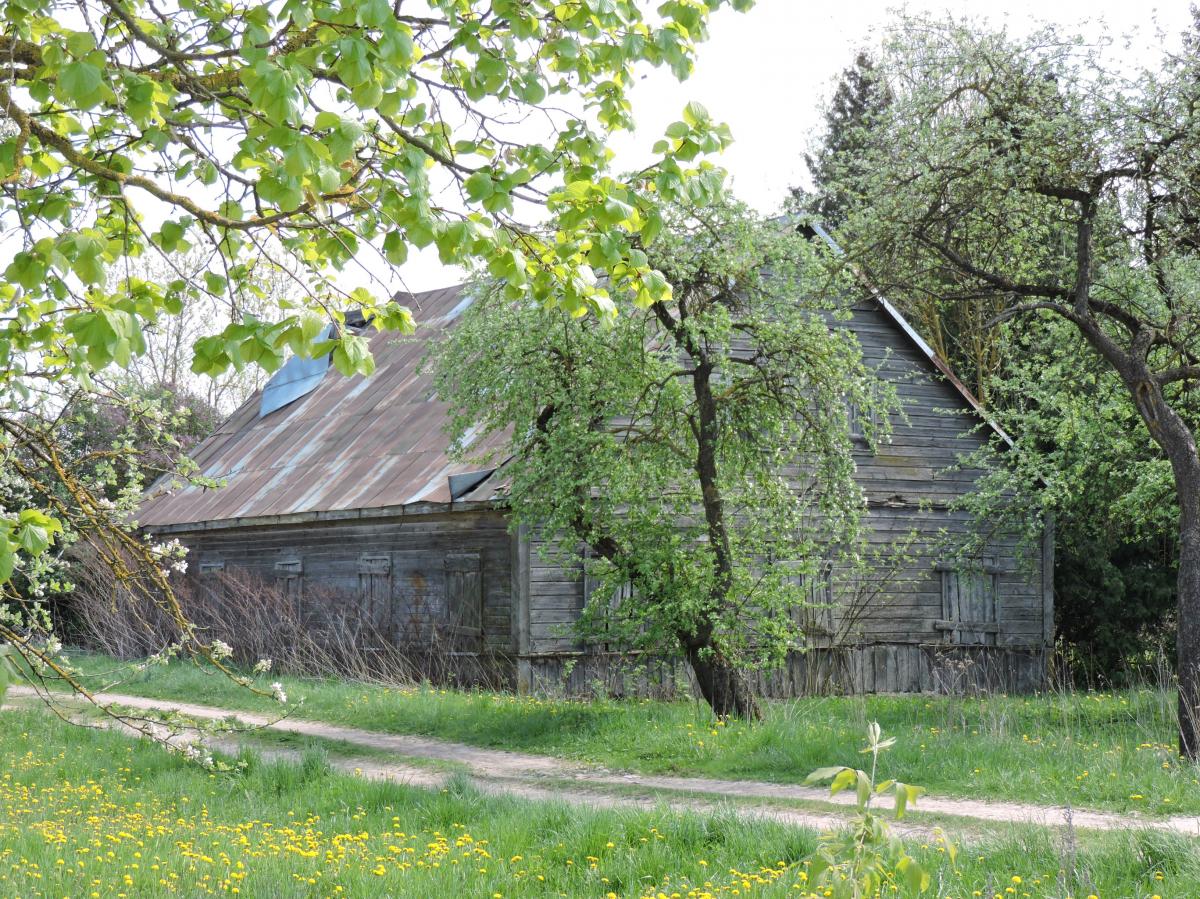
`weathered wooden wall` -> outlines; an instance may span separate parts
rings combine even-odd
[[[1024,691],[1041,685],[1045,675],[1046,647],[1054,641],[1051,585],[1052,539],[1024,554],[1014,534],[991,534],[974,569],[953,564],[955,551],[967,542],[969,515],[948,507],[973,488],[980,472],[956,468],[958,460],[984,444],[979,419],[962,396],[881,308],[871,301],[860,306],[846,326],[855,330],[867,363],[895,386],[904,414],[893,416],[893,438],[872,450],[862,441],[856,445],[857,479],[866,496],[871,545],[880,552],[903,541],[906,559],[888,565],[865,583],[834,567],[829,574],[836,609],[821,622],[829,633],[814,633],[810,652],[794,654],[782,670],[760,677],[760,689],[775,696],[821,691],[900,692],[987,688]],[[539,537],[525,534],[523,554],[529,559],[524,575],[518,572],[516,624],[518,628],[519,686],[532,689],[560,686],[578,690],[616,678],[614,657],[579,645],[568,630],[584,600],[583,581],[579,567],[563,568],[542,557]],[[641,682],[655,692],[680,681],[652,666]]]
[[[490,669],[510,673],[514,648],[512,618],[514,539],[508,532],[506,515],[493,509],[472,511],[348,520],[317,520],[286,525],[272,522],[172,534],[189,547],[189,577],[197,584],[216,571],[244,575],[247,581],[266,584],[298,597],[306,624],[317,631],[345,612],[342,604],[350,604],[370,625],[371,639],[382,639],[394,646],[428,645],[431,640],[442,640],[448,653],[488,656]]]

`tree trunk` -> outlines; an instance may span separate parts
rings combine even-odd
[[[1182,416],[1167,402],[1161,387],[1145,365],[1139,362],[1125,367],[1117,366],[1151,435],[1163,450],[1171,465],[1180,512],[1179,543],[1180,554],[1177,581],[1177,654],[1179,753],[1190,761],[1200,760],[1200,456],[1194,435]]]
[[[688,641],[685,645],[686,656],[693,670],[701,693],[716,715],[723,717],[733,716],[744,719],[756,721],[762,719],[762,711],[755,695],[744,674],[715,653],[703,651],[704,647],[697,645],[695,641]]]
[[[1179,726],[1179,751],[1182,756],[1193,761],[1200,759],[1200,483],[1194,482],[1189,484],[1177,484],[1181,508],[1180,539],[1180,551],[1177,588],[1177,667],[1179,686],[1178,722]]]

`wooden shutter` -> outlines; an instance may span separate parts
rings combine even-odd
[[[274,566],[274,570],[277,586],[282,596],[287,600],[293,611],[299,617],[301,611],[303,579],[303,563],[299,557],[288,557],[277,561]]]
[[[483,631],[483,601],[481,559],[479,552],[447,554],[445,561],[446,600],[451,632],[463,636],[481,638]]]
[[[981,566],[961,567],[950,565],[939,565],[941,578],[943,617],[934,623],[935,629],[948,633],[950,642],[963,645],[996,645],[999,630],[997,613],[998,571],[993,560],[984,560]]]
[[[359,556],[358,564],[359,598],[364,625],[370,636],[385,640],[392,639],[393,620],[392,581],[392,559],[390,553],[364,553]]]
[[[868,435],[868,430],[873,430],[878,427],[878,417],[874,405],[868,412],[864,413],[857,403],[846,399],[846,413],[849,435],[853,442],[865,447],[869,446]]]
[[[793,621],[806,637],[828,637],[834,634],[834,602],[832,576],[832,561],[823,560],[818,563],[817,571],[810,573],[799,571],[789,579],[799,603],[792,607]],[[802,563],[787,563],[798,570]]]
[[[589,640],[594,649],[611,652],[619,652],[624,649],[616,633],[615,623],[623,613],[622,605],[627,605],[635,598],[636,594],[631,582],[627,581],[618,586],[604,601],[602,632]],[[591,554],[589,549],[585,557],[584,582],[582,601],[584,606],[592,602],[599,583],[587,570],[586,563]]]

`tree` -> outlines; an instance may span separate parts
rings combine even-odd
[[[581,634],[660,654],[681,654],[691,666],[702,694],[718,715],[758,716],[745,669],[775,663],[802,639],[795,622],[798,578],[818,576],[821,560],[854,555],[863,501],[855,482],[846,404],[871,412],[889,396],[864,368],[852,333],[833,322],[846,308],[813,277],[815,249],[787,226],[758,221],[736,204],[675,209],[662,236],[646,249],[651,262],[674,286],[672,297],[623,312],[615,321],[582,317],[523,298],[512,299],[500,284],[488,286],[436,356],[438,393],[452,406],[452,430],[462,448],[479,432],[507,436],[496,457],[507,460],[512,517],[556,539],[560,557],[584,561],[596,584],[581,622]]]
[[[893,99],[891,89],[871,52],[859,50],[852,65],[843,70],[825,116],[825,126],[813,149],[804,156],[814,190],[792,188],[788,206],[795,213],[814,215],[831,229],[840,226],[864,199],[847,188],[866,174],[873,127],[883,119]],[[982,302],[966,303],[947,301],[937,293],[896,298],[906,316],[917,324],[922,334],[941,358],[947,361],[976,397],[987,406],[991,380],[1002,367],[998,333],[986,324],[999,309]]]
[[[1045,506],[1054,510],[1055,562],[1054,582],[1056,630],[1073,672],[1081,683],[1113,685],[1140,674],[1164,650],[1173,648],[1178,515],[1170,469],[1114,370],[1091,350],[1074,325],[1057,317],[1028,319],[991,329],[1004,364],[992,385],[993,412],[1016,442],[1015,452],[1006,454],[1007,463],[984,478],[999,492],[1018,488],[1028,504]],[[994,515],[990,496],[984,496],[979,511]]]
[[[11,257],[0,284],[0,451],[36,481],[22,495],[34,505],[0,508],[0,640],[62,675],[65,669],[30,637],[38,627],[10,616],[26,600],[10,580],[15,570],[30,571],[62,530],[97,536],[105,559],[140,589],[162,595],[178,616],[161,552],[127,532],[129,509],[112,510],[95,488],[62,467],[54,418],[63,398],[111,367],[126,368],[147,349],[145,332],[190,308],[218,301],[240,308],[256,297],[261,262],[295,276],[272,316],[236,315],[193,343],[193,372],[216,375],[248,365],[275,370],[286,353],[327,354],[342,373],[371,372],[366,338],[348,331],[318,342],[326,321],[341,322],[348,306],[362,307],[376,329],[411,330],[411,312],[394,302],[390,267],[403,264],[411,247],[436,246],[442,262],[482,266],[520,292],[574,313],[612,314],[614,292],[647,305],[669,297],[670,287],[635,244],[662,227],[657,204],[672,197],[711,198],[720,188],[723,173],[703,157],[727,144],[730,134],[695,103],[668,129],[655,162],[625,181],[610,172],[607,134],[633,124],[627,90],[638,65],[666,66],[686,78],[712,12],[727,0],[666,0],[648,20],[638,0],[337,0],[284,0],[259,4],[190,0],[166,10],[141,0],[14,0],[0,7],[0,215]],[[159,282],[136,274],[135,261],[156,253],[175,271]],[[345,291],[343,272],[352,265],[368,273],[372,287]],[[195,270],[173,264],[171,255],[194,249],[204,260]],[[195,631],[181,626],[191,650],[219,662]],[[739,11],[752,0],[728,0]]]
[[[1101,51],[1044,30],[1024,40],[951,22],[912,21],[897,28],[882,64],[896,98],[884,121],[877,127],[860,175],[847,184],[864,202],[843,230],[849,263],[865,267],[887,293],[911,298],[932,292],[959,302],[1001,297],[1006,307],[998,317],[1020,327],[1032,317],[1050,316],[1068,322],[1117,378],[1170,467],[1178,506],[1178,660],[1180,752],[1191,759],[1200,755],[1200,460],[1196,447],[1200,265],[1200,120],[1200,60],[1194,51],[1163,59],[1158,69],[1129,78],[1111,72]]]
[[[869,133],[875,122],[886,110],[892,99],[886,82],[880,75],[872,55],[865,49],[856,54],[853,64],[842,71],[829,106],[826,110],[824,131],[815,150],[803,156],[814,188],[811,193],[800,188],[791,189],[790,205],[816,215],[828,227],[839,226],[853,204],[852,198],[839,191],[838,185],[846,181],[840,170],[857,166],[861,150],[870,140]]]

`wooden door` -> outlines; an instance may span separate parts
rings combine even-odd
[[[483,628],[483,600],[481,556],[477,551],[447,554],[444,565],[446,590],[445,592],[449,631],[456,638],[455,642],[465,651],[478,651],[482,648]]]
[[[389,552],[360,554],[358,565],[360,614],[362,637],[371,644],[390,642],[393,638],[392,560]]]

